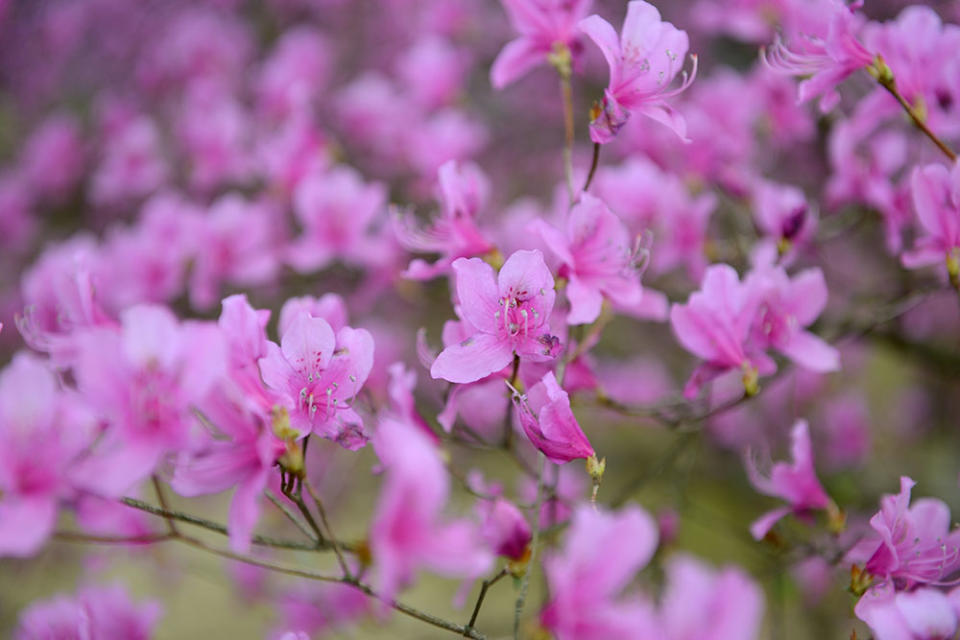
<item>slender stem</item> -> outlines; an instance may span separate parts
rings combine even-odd
[[[94,544],[114,544],[121,545],[126,544],[141,545],[150,544],[167,541],[176,538],[175,534],[168,533],[156,534],[149,534],[129,536],[92,535],[71,531],[57,531],[52,534],[55,539],[66,542]]]
[[[574,141],[574,121],[570,73],[560,72],[560,79],[564,120],[565,142],[563,152],[565,176],[570,202],[574,201],[576,194],[573,182],[573,176],[572,153]]]
[[[120,499],[121,503],[129,507],[167,519],[168,518],[193,525],[223,535],[228,535],[227,527],[219,523],[188,514],[159,507],[134,498],[125,497]],[[255,545],[275,548],[310,551],[324,550],[331,548],[327,543],[320,544],[286,540],[259,535],[254,535],[252,541]],[[341,548],[355,553],[356,546],[339,542]]]
[[[294,477],[288,484],[284,494],[300,511],[310,528],[314,533],[318,541],[325,543],[326,541],[322,531],[313,516],[302,497],[302,490],[303,480],[299,477]]]
[[[162,509],[169,512],[169,508],[163,488],[157,476],[155,474],[151,476],[152,482],[158,501]],[[169,531],[172,535],[176,535],[178,532],[174,519],[169,516],[165,516]]]
[[[344,576],[347,579],[351,579],[352,575],[343,555],[341,551],[335,535],[329,523],[324,506],[319,495],[312,485],[309,480],[305,480],[305,484],[314,502],[335,554]]]
[[[585,192],[589,189],[599,164],[599,158],[601,146],[599,143],[594,143],[591,164],[586,181],[582,190]]]
[[[519,374],[520,356],[515,354],[513,361],[512,371],[507,392],[508,401],[506,414],[504,418],[504,434],[503,447],[508,451],[512,450],[513,430],[513,412],[511,409],[512,390],[516,388]]]
[[[272,503],[309,539],[314,542],[315,545],[319,543],[314,534],[304,522],[285,504],[273,492],[268,489],[265,493],[268,499]]]
[[[466,627],[464,635],[467,635],[467,631],[472,630],[475,624],[488,589],[508,574],[506,566],[492,578],[483,580],[479,595],[470,619]]]
[[[900,104],[904,109],[916,127],[921,131],[952,161],[956,161],[957,157],[956,153],[939,138],[926,124],[921,114],[917,111],[915,107],[908,102],[899,91],[892,76],[888,79],[885,78],[878,80],[879,84],[887,90]]]
[[[271,562],[210,545],[196,538],[180,533],[172,533],[159,536],[151,536],[149,542],[175,541],[215,555],[286,575],[324,582],[345,584],[362,592],[369,596],[384,602],[397,611],[436,627],[476,640],[485,640],[485,636],[477,631],[427,613],[403,603],[387,601],[383,598],[370,586],[346,577],[330,576],[292,566]],[[113,538],[106,536],[87,536],[83,534],[71,532],[58,532],[56,538],[72,542],[112,543],[121,544],[146,541],[146,537],[120,538]]]
[[[543,501],[544,487],[544,455],[538,451],[538,485],[537,496],[533,515],[534,523],[530,548],[530,557],[523,574],[521,581],[520,590],[515,606],[513,636],[514,640],[519,640],[520,622],[528,591],[530,575],[530,567],[535,564],[540,532],[540,512]]]

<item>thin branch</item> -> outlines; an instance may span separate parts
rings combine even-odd
[[[320,543],[314,534],[304,522],[285,504],[271,491],[268,489],[264,491],[269,501],[275,505],[302,533],[316,545]]]
[[[223,535],[228,535],[227,527],[219,523],[188,514],[172,510],[167,510],[134,498],[125,497],[120,499],[121,504],[164,518],[169,518],[196,526]],[[326,543],[319,544],[293,541],[258,535],[254,535],[252,541],[254,545],[283,549],[312,551],[333,549]],[[339,544],[342,549],[355,553],[357,548],[352,544],[341,542]]]
[[[573,179],[572,152],[574,141],[574,122],[570,74],[560,71],[560,80],[563,108],[565,139],[563,151],[565,178],[570,202],[574,201],[576,194]]]
[[[314,502],[335,554],[342,571],[345,578],[351,579],[352,575],[341,551],[334,532],[329,523],[321,498],[312,485],[309,480],[305,480],[305,484]]]
[[[515,606],[513,636],[514,640],[519,640],[520,622],[528,591],[531,566],[535,564],[540,532],[540,511],[543,503],[544,485],[544,464],[545,456],[538,451],[538,485],[537,496],[533,516],[534,525],[530,547],[530,556],[521,579],[520,590]]]
[[[165,493],[157,476],[155,474],[151,476],[152,482],[158,501],[162,509],[169,512],[169,505],[166,499]],[[177,535],[178,531],[174,519],[168,516],[165,516],[169,531],[173,535]]]
[[[898,102],[903,108],[912,121],[914,125],[930,139],[952,162],[957,160],[957,154],[945,143],[928,127],[922,114],[912,105],[907,101],[897,88],[895,80],[891,74],[887,77],[878,78],[878,83],[888,91]]]
[[[479,595],[470,619],[463,634],[466,635],[468,631],[473,629],[485,598],[488,589],[508,574],[507,568],[505,567],[493,577],[483,581]]]
[[[317,523],[302,497],[302,487],[303,481],[301,477],[291,476],[289,483],[282,487],[283,494],[297,507],[316,537],[319,543],[326,543],[325,536]]]
[[[147,534],[128,536],[94,535],[71,531],[56,531],[52,534],[54,539],[65,542],[95,544],[112,544],[121,545],[125,544],[138,545],[144,545],[167,541],[175,538],[176,534],[169,533],[153,534]]]
[[[589,189],[599,164],[599,158],[601,146],[599,143],[594,143],[592,157],[591,165],[582,191],[585,192]]]

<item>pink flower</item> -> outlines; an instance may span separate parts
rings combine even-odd
[[[760,493],[785,500],[790,505],[773,510],[762,516],[751,525],[751,533],[755,539],[761,540],[778,520],[791,513],[802,515],[812,510],[827,509],[831,502],[818,479],[814,468],[812,448],[807,422],[803,420],[797,420],[791,432],[791,443],[792,463],[781,462],[773,465],[768,477],[761,475],[754,460],[748,456],[744,462],[752,485]]]
[[[124,123],[116,130],[106,132],[103,156],[91,179],[91,199],[96,205],[115,206],[147,195],[161,187],[168,178],[168,167],[162,155],[159,130],[155,122],[145,115],[140,115]]]
[[[329,44],[319,32],[309,27],[301,26],[288,29],[276,43],[259,71],[256,83],[259,110],[272,121],[280,122],[310,112],[330,74],[332,58]]]
[[[267,283],[272,280],[280,266],[277,253],[271,242],[274,212],[269,202],[248,202],[238,194],[228,194],[217,199],[203,218],[198,230],[197,251],[190,281],[190,296],[192,304],[201,309],[210,307],[218,300],[222,285],[226,283],[248,286]]]
[[[632,307],[639,304],[643,292],[640,282],[640,275],[636,267],[638,249],[624,225],[602,200],[588,194],[582,194],[580,200],[569,212],[564,231],[558,231],[539,218],[534,223],[534,227],[544,241],[563,263],[558,276],[569,279],[566,291],[571,307],[567,319],[568,324],[590,324],[599,317],[604,297],[618,306]]]
[[[541,623],[559,640],[607,640],[613,638],[655,637],[655,619],[651,604],[638,597],[618,599],[618,595],[633,579],[636,573],[648,563],[657,546],[657,528],[653,519],[639,507],[627,506],[618,513],[611,513],[582,504],[576,511],[563,549],[546,557],[544,564],[551,599],[540,613]]]
[[[836,87],[854,72],[871,64],[874,56],[857,40],[857,32],[862,22],[853,12],[863,2],[848,6],[841,0],[829,0],[822,9],[828,12],[824,30],[816,33],[803,33],[803,39],[792,50],[778,40],[764,57],[767,63],[776,70],[792,75],[810,77],[799,84],[798,99],[802,103],[820,96],[819,106],[822,112],[830,111],[840,101]]]
[[[552,462],[560,464],[577,459],[586,459],[594,456],[595,452],[581,429],[571,409],[568,394],[559,385],[553,372],[547,372],[539,382],[531,388],[526,396],[516,395],[514,399],[522,428],[534,446],[542,452]]]
[[[374,447],[385,468],[385,478],[370,530],[370,545],[379,593],[386,601],[392,600],[399,590],[413,581],[419,568],[424,567],[448,577],[476,577],[486,572],[492,564],[493,556],[484,549],[476,526],[464,520],[444,522],[441,513],[449,497],[449,476],[431,440],[416,427],[396,419],[387,418],[381,420],[374,439]]]
[[[804,328],[812,324],[821,313],[826,305],[828,293],[822,272],[819,268],[812,268],[801,272],[791,279],[782,267],[759,266],[747,276],[744,285],[757,300],[756,316],[751,332],[751,342],[762,349],[772,348],[782,353],[801,366],[820,373],[839,370],[839,355],[836,349]]]
[[[333,293],[327,293],[317,298],[309,295],[290,298],[285,301],[281,309],[278,320],[277,329],[278,333],[283,336],[300,314],[306,313],[314,317],[322,318],[328,322],[333,330],[337,332],[348,324],[348,311],[345,301],[340,295]]]
[[[71,498],[75,492],[71,476],[80,457],[92,443],[96,435],[94,417],[86,415],[77,398],[60,390],[52,372],[38,359],[28,353],[20,353],[0,374],[0,555],[28,556],[37,552],[53,530],[60,501]]]
[[[521,511],[512,503],[502,498],[498,498],[491,500],[482,500],[478,502],[478,509],[482,518],[481,534],[489,546],[498,555],[514,560],[521,560],[526,553],[531,537],[530,527]]]
[[[50,117],[37,129],[31,135],[25,143],[21,163],[24,178],[38,197],[45,198],[58,203],[71,194],[83,174],[85,159],[79,124],[71,115],[59,114]]]
[[[380,183],[365,183],[359,174],[347,167],[337,167],[327,172],[312,174],[303,178],[294,192],[294,213],[305,231],[290,247],[288,259],[294,268],[301,272],[308,273],[324,268],[335,259],[355,262],[359,261],[364,247],[363,240],[368,228],[385,204],[386,188]]]
[[[914,481],[907,477],[902,477],[900,494],[886,495],[881,499],[881,509],[869,520],[873,531],[848,553],[847,559],[853,562],[865,562],[866,571],[880,581],[893,583],[897,589],[909,588],[918,584],[938,584],[960,568],[960,530],[950,528],[950,510],[944,502],[930,498],[918,499],[910,506],[910,496]]]
[[[732,567],[714,571],[695,558],[685,554],[678,554],[667,560],[666,573],[667,585],[661,601],[659,615],[660,632],[649,637],[664,640],[698,640],[707,637],[711,640],[754,640],[758,638],[763,615],[763,592],[756,583],[740,570]]]
[[[121,493],[137,481],[149,475],[165,453],[184,449],[190,442],[190,431],[194,421],[193,410],[222,376],[226,368],[226,349],[220,333],[214,325],[195,322],[180,323],[167,308],[151,305],[138,305],[121,313],[121,329],[97,328],[86,330],[77,336],[78,357],[74,370],[79,390],[110,428],[97,469],[88,469],[88,480],[107,494]],[[108,472],[96,473],[101,466]]]
[[[592,0],[502,0],[510,21],[520,37],[510,42],[500,51],[491,69],[491,82],[495,89],[502,89],[525,74],[534,67],[546,61],[548,56],[557,52],[558,47],[564,47],[576,56],[582,49],[576,30],[577,23],[585,17],[590,8]]]
[[[713,265],[707,269],[699,291],[692,294],[686,304],[674,304],[670,314],[671,324],[675,335],[683,347],[705,361],[693,373],[684,390],[686,397],[694,397],[702,384],[730,370],[742,369],[746,388],[750,387],[752,378],[758,374],[766,374],[775,371],[775,363],[752,343],[750,337],[759,302],[745,283],[741,283],[735,270],[727,265]]]
[[[59,596],[49,600],[34,603],[21,614],[17,629],[14,633],[15,640],[66,640],[76,638],[123,638],[127,640],[150,640],[162,610],[158,603],[150,601],[138,605],[133,603],[123,587],[117,585],[110,587],[88,587],[79,592],[76,597]]]
[[[558,350],[558,340],[550,334],[548,321],[555,301],[554,280],[539,250],[520,250],[509,257],[496,277],[491,266],[478,258],[459,258],[453,263],[460,314],[473,331],[472,335],[456,345],[449,346],[440,353],[431,368],[431,376],[458,383],[474,382],[507,366],[515,355],[530,361],[546,361],[555,357]]]
[[[372,336],[366,330],[343,327],[335,334],[329,323],[324,319],[301,312],[281,336],[281,344],[268,343],[266,356],[258,361],[265,385],[281,395],[290,411],[291,426],[302,434],[313,432],[323,437],[331,439],[352,450],[363,446],[367,440],[360,415],[350,405],[369,375],[373,363],[374,345]]]
[[[932,164],[914,169],[911,178],[911,188],[914,207],[923,232],[922,236],[916,241],[912,250],[904,253],[901,258],[905,267],[914,268],[946,263],[952,279],[959,281],[960,267],[960,163],[949,169],[941,164]]]
[[[816,227],[816,219],[808,204],[803,192],[799,189],[790,185],[783,185],[763,180],[756,185],[753,191],[753,204],[754,220],[757,226],[764,235],[775,241],[780,252],[784,253],[794,244],[804,242],[810,238]]]
[[[442,206],[441,216],[427,229],[419,231],[411,213],[399,213],[393,217],[393,228],[400,243],[409,250],[424,253],[439,253],[444,256],[431,265],[420,259],[413,260],[403,275],[418,280],[427,280],[442,274],[448,273],[454,260],[484,255],[492,250],[492,246],[476,223],[476,217],[486,204],[490,189],[489,181],[480,168],[471,163],[460,164],[452,160],[443,164],[438,171],[438,196]]]
[[[690,75],[684,70],[680,87],[669,89],[674,79],[681,70],[689,45],[687,33],[662,20],[659,11],[652,5],[642,0],[632,0],[628,5],[626,18],[619,39],[611,24],[598,15],[591,15],[580,22],[579,27],[601,50],[610,68],[610,83],[600,104],[594,107],[590,129],[591,140],[600,145],[611,141],[625,124],[632,113],[642,114],[670,128],[682,139],[686,140],[686,124],[682,116],[675,112],[666,101],[684,91],[692,82],[696,74],[697,58],[693,55],[693,69]]]
[[[264,328],[270,312],[254,310],[240,294],[224,300],[219,325],[228,348],[230,375],[235,387],[223,385],[199,405],[205,422],[214,426],[218,432],[205,443],[180,456],[177,462],[171,485],[180,495],[193,496],[220,492],[236,486],[228,517],[231,549],[243,553],[249,551],[253,528],[259,517],[259,498],[277,461],[289,449],[281,437],[290,437],[283,429],[282,421],[276,434],[271,399],[261,384],[256,361],[268,351]]]
[[[958,614],[960,610],[960,589],[955,589],[947,593],[931,588],[920,588],[913,591],[896,591],[889,585],[869,590],[854,607],[857,617],[870,626],[876,640],[934,640],[954,637],[958,626]]]

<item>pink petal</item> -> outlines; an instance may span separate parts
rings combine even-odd
[[[435,379],[444,379],[450,382],[463,384],[479,380],[506,367],[513,360],[513,351],[510,343],[491,334],[478,333],[462,342],[448,347],[440,353],[431,368],[431,376]]]

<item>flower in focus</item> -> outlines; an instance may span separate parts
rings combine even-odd
[[[459,258],[453,264],[459,313],[474,332],[468,338],[443,350],[432,364],[431,376],[456,383],[473,382],[502,369],[510,363],[515,354],[523,360],[546,361],[553,359],[558,353],[558,340],[549,333],[548,321],[555,301],[554,280],[539,250],[520,250],[509,257],[496,277],[491,266],[478,258]]]
[[[610,81],[601,102],[595,106],[591,114],[590,135],[594,143],[603,144],[610,142],[625,124],[632,113],[639,113],[670,128],[682,139],[686,141],[686,124],[684,118],[667,104],[668,99],[677,95],[690,86],[696,74],[697,58],[693,56],[693,70],[689,75],[683,70],[681,85],[671,89],[673,81],[682,70],[689,45],[687,34],[668,22],[663,22],[657,8],[642,0],[632,0],[628,5],[626,17],[619,39],[612,25],[598,15],[591,15],[580,22],[579,27],[601,50],[610,68]]]
[[[577,459],[588,459],[595,456],[595,452],[580,427],[571,409],[568,394],[560,387],[553,372],[549,372],[523,396],[515,395],[514,400],[522,427],[532,444],[552,462],[560,464]]]

